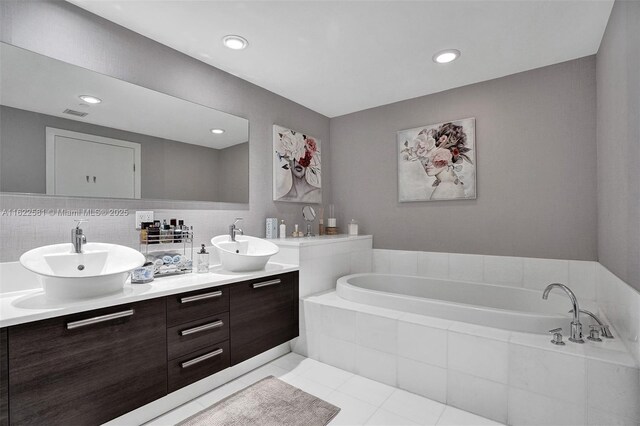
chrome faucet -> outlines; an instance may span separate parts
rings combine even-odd
[[[241,218],[236,218],[233,224],[229,226],[229,234],[231,241],[236,241],[236,235],[238,234],[243,235],[243,233],[242,229],[235,227],[238,222],[244,220]]]
[[[580,309],[580,313],[585,314],[589,316],[601,327],[602,331],[602,335],[603,337],[612,339],[614,337],[610,330],[608,325],[604,324],[595,314],[591,312],[586,310]],[[573,313],[572,309],[569,313]]]
[[[76,220],[77,224],[75,228],[72,228],[71,233],[71,240],[74,247],[75,253],[82,253],[82,247],[87,241],[82,229],[80,228],[80,224],[88,220]]]
[[[571,301],[573,306],[573,319],[571,323],[571,329],[570,336],[568,340],[577,343],[584,343],[582,331],[582,325],[579,319],[579,315],[580,311],[578,301],[575,295],[566,285],[558,283],[552,283],[545,288],[542,298],[545,300],[547,300],[549,293],[553,288],[557,287],[563,290],[567,294]]]

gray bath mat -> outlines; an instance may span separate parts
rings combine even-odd
[[[340,412],[339,408],[282,381],[271,375],[250,386],[239,391],[181,422],[178,426],[247,426],[251,425],[278,426],[325,426]]]

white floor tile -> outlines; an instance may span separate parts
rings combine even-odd
[[[282,379],[283,381],[304,391],[319,398],[324,399],[335,390],[332,388],[302,377],[293,375],[295,376],[289,376]]]
[[[447,406],[441,416],[437,424],[439,426],[473,426],[496,425],[500,425],[502,424],[467,412],[453,407]]]
[[[273,376],[279,378],[291,374],[290,372],[284,369],[273,364],[267,364],[241,376],[241,381],[245,382],[248,384],[252,384],[260,380],[269,376]]]
[[[172,426],[201,411],[206,408],[196,402],[192,401],[174,409],[163,415],[152,420],[144,425],[148,426]]]
[[[392,413],[399,415],[419,424],[426,425],[435,425],[445,408],[444,404],[398,389],[382,404],[381,408]]]
[[[351,378],[338,388],[338,391],[354,397],[371,404],[379,406],[394,392],[395,388],[391,386],[384,384],[356,375]]]
[[[161,426],[168,426],[176,424],[265,377],[272,375],[279,378],[287,383],[339,407],[342,411],[330,422],[331,426],[382,425],[390,426],[415,425],[494,425],[499,424],[489,420],[397,388],[362,377],[296,354],[291,353],[277,359],[197,398],[152,420],[146,425]]]
[[[316,382],[329,387],[333,389],[337,389],[341,385],[353,376],[353,374],[335,367],[320,363],[313,366],[308,370],[299,376]]]
[[[243,381],[236,379],[205,394],[195,399],[195,403],[196,402],[206,407],[208,407],[214,404],[236,392],[237,392],[251,385]]]
[[[377,409],[375,405],[369,404],[353,397],[337,391],[335,391],[326,398],[326,401],[342,409],[341,410],[338,415],[334,418],[330,424],[333,426],[338,425],[347,425],[352,426],[365,424],[368,419],[372,416]]]
[[[279,358],[278,358],[270,363],[288,371],[295,371],[297,375],[302,372],[301,368],[310,368],[311,364],[304,362],[310,359],[306,357],[295,353],[291,352]]]
[[[406,426],[419,425],[419,424],[393,413],[387,411],[382,409],[378,409],[371,418],[367,421],[366,425],[387,426]]]

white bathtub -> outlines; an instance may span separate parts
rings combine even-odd
[[[409,276],[367,273],[350,275],[339,278],[337,282],[337,292],[340,297],[354,302],[419,314],[515,331],[545,334],[551,329],[563,326],[566,334],[570,318],[568,312],[571,307],[569,299],[563,294],[550,294],[548,300],[542,300],[542,292],[523,288]]]

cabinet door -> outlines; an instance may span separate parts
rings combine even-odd
[[[86,139],[56,136],[54,149],[55,159],[49,166],[54,168],[54,195],[61,195],[120,198],[136,198],[135,146],[140,144],[128,143],[133,146],[123,146],[95,141]]]
[[[9,327],[9,412],[12,424],[68,425],[99,424],[114,418],[167,394],[166,331],[166,310],[163,298],[146,301]]]
[[[248,281],[232,285],[230,291],[230,320],[231,366],[236,364],[292,339],[298,335],[298,272],[294,272],[285,274]]]

